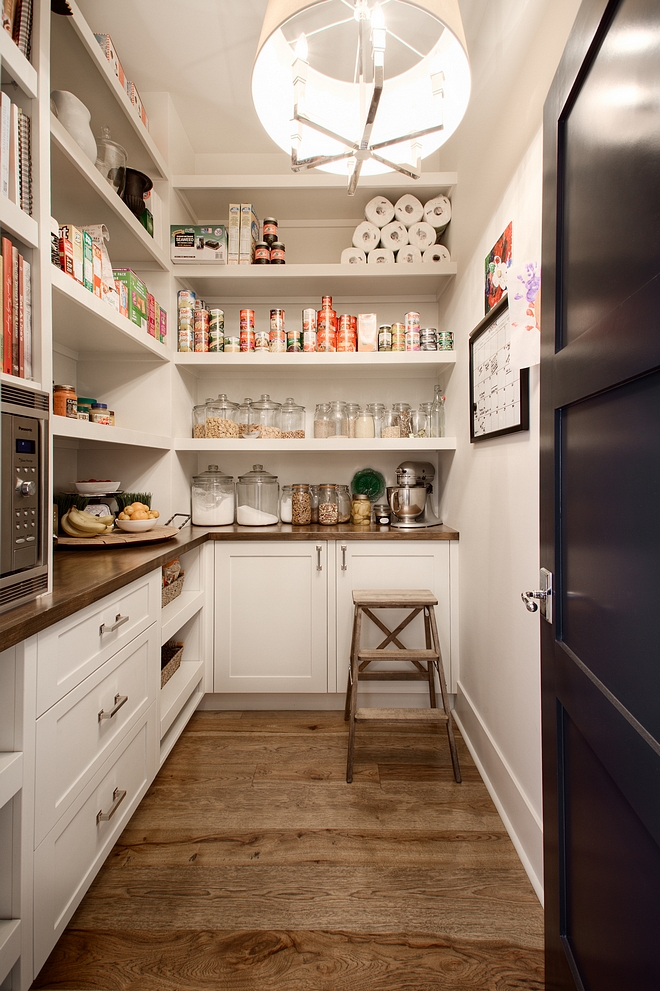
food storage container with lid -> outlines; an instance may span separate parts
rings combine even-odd
[[[377,439],[381,437],[382,421],[382,417],[386,409],[385,405],[382,403],[375,402],[373,403],[369,403],[366,407],[367,411],[371,412],[374,418],[374,435]]]
[[[265,470],[261,464],[255,464],[250,472],[238,477],[237,490],[237,521],[240,525],[253,526],[259,526],[272,525],[278,523],[278,502],[279,490],[278,477]]]
[[[281,437],[287,439],[301,439],[305,437],[305,408],[295,403],[294,399],[289,396],[282,405],[281,410]]]
[[[237,418],[239,429],[239,436],[246,439],[258,436],[260,431],[260,425],[254,423],[252,410],[253,400],[247,396],[239,406]]]
[[[292,523],[292,485],[284,485],[281,487],[280,502],[280,519],[282,523]]]
[[[402,437],[400,415],[398,411],[392,410],[385,410],[382,415],[381,420],[381,437],[384,439],[398,439]]]
[[[372,412],[368,410],[360,410],[355,422],[355,438],[375,438],[375,425],[374,416]]]
[[[355,437],[356,435],[355,431],[356,419],[360,411],[360,405],[357,403],[347,403],[347,407],[346,411],[347,417],[347,423],[348,437]]]
[[[192,436],[195,438],[202,438],[206,437],[206,414],[207,410],[206,403],[193,406],[193,432]]]
[[[411,408],[410,404],[403,402],[400,402],[392,404],[392,411],[399,413],[400,423],[400,436],[403,438],[412,436],[412,425]]]
[[[336,525],[339,520],[338,493],[336,484],[321,484],[319,487],[319,493],[318,522],[323,525]]]
[[[238,407],[236,403],[231,402],[225,394],[220,394],[217,399],[207,402],[206,419],[206,437],[213,438],[238,438],[239,430],[237,422]]]
[[[103,127],[101,137],[96,139],[97,151],[95,166],[121,198],[125,188],[126,178],[127,151],[121,145],[111,139],[109,127]]]
[[[354,525],[369,525],[371,521],[371,503],[367,494],[353,494],[351,504],[351,523]]]
[[[429,419],[429,414],[421,407],[417,410],[411,412],[411,433],[414,438],[422,438],[430,436]]]
[[[311,483],[309,487],[310,491],[310,503],[311,523],[318,524],[319,520],[318,512],[319,508],[319,486]]]
[[[311,522],[311,498],[310,485],[303,483],[295,483],[292,487],[292,517],[291,521],[293,525],[309,525]]]
[[[192,484],[192,525],[220,526],[233,524],[234,518],[235,497],[233,476],[225,474],[217,465],[209,465],[206,471],[194,476]]]
[[[330,420],[334,427],[329,436],[339,436],[348,437],[347,403],[343,401],[334,401],[329,404],[330,410]]]
[[[264,439],[280,438],[282,433],[281,428],[281,404],[272,400],[268,394],[262,394],[260,399],[252,404],[252,422],[256,427],[255,435]]]
[[[327,438],[334,434],[335,425],[331,418],[329,404],[325,403],[321,403],[316,406],[314,417],[314,438]]]
[[[346,523],[350,521],[351,515],[351,496],[348,485],[343,485],[337,485],[338,505],[338,523]]]

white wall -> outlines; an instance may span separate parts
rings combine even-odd
[[[540,131],[532,142],[502,198],[486,220],[476,249],[454,287],[443,326],[454,332],[458,361],[447,390],[447,432],[459,439],[444,490],[443,520],[460,531],[461,670],[456,709],[459,722],[540,897],[542,873],[539,641],[539,620],[526,611],[520,597],[521,590],[537,587],[539,562],[538,489],[539,436],[538,431],[538,365],[530,371],[530,431],[469,444],[468,363],[468,334],[484,315],[484,258],[509,222],[513,221],[513,258],[515,262],[540,258],[541,227],[542,139]]]

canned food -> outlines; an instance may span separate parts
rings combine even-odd
[[[206,309],[208,308],[206,303],[204,300],[197,298],[194,303],[194,309]]]
[[[224,349],[225,353],[237,353],[241,351],[240,344],[240,337],[236,336],[226,336],[225,338]]]
[[[286,352],[285,310],[279,309],[274,309],[270,311],[270,323],[269,346],[270,351],[276,353]]]
[[[256,244],[254,251],[254,264],[270,264],[270,249],[268,244],[264,241]]]
[[[302,328],[296,328],[294,329],[288,329],[286,332],[287,352],[300,352],[303,350],[302,341]]]
[[[190,290],[180,290],[177,294],[177,305],[179,310],[182,308],[187,307],[194,308],[196,297],[196,293]]]
[[[209,352],[220,352],[224,350],[224,311],[218,308],[210,309],[209,326]]]
[[[415,328],[405,330],[405,351],[420,351],[420,339],[419,330]]]
[[[415,311],[409,311],[404,318],[406,332],[410,330],[415,330],[420,331],[421,325],[420,314]]]
[[[270,247],[270,264],[285,264],[285,246],[282,242],[274,241]]]
[[[208,352],[209,348],[209,312],[205,309],[199,309],[194,310],[194,352]]]
[[[302,311],[303,347],[304,352],[315,352],[317,347],[317,324],[316,311],[312,308],[307,308]]]
[[[392,325],[380,325],[378,332],[378,351],[392,351]]]
[[[437,350],[453,350],[453,332],[445,331],[440,331],[437,335]]]
[[[337,349],[337,323],[335,311],[324,308],[317,313],[317,350],[320,352],[335,352]]]
[[[194,348],[194,332],[192,312],[190,310],[190,318],[179,319],[178,336],[178,350],[181,352],[192,352]]]
[[[356,352],[357,348],[356,336],[352,330],[348,329],[349,330],[342,330],[337,332],[336,343],[336,351],[344,353],[349,352]]]
[[[255,330],[255,351],[269,351],[269,331],[265,330]]]
[[[397,323],[392,324],[391,331],[392,329],[392,351],[405,351],[405,328],[403,323]]]
[[[269,246],[278,241],[278,231],[277,233],[278,223],[277,219],[268,217],[270,218],[264,218],[263,225],[263,241]]]

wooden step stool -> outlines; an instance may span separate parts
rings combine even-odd
[[[462,782],[453,728],[453,720],[449,706],[434,608],[439,600],[428,590],[353,591],[354,616],[345,710],[345,720],[350,722],[346,781],[352,783],[356,723],[370,721],[395,722],[446,723],[455,781]],[[357,708],[358,681],[394,680],[407,681],[415,680],[426,681],[429,689],[430,709]],[[421,612],[424,617],[426,648],[407,649],[400,639],[400,634]],[[361,648],[360,640],[363,614],[385,634],[385,639],[373,650]],[[392,632],[372,611],[379,609],[406,609],[411,610]],[[413,670],[373,671],[366,670],[373,661],[411,662]],[[434,674],[437,669],[443,708],[437,708]],[[386,650],[393,643],[398,650]]]

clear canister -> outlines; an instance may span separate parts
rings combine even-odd
[[[281,425],[281,404],[272,400],[268,394],[262,394],[260,399],[252,404],[253,424],[258,427],[258,433],[255,435],[265,439],[281,438],[282,434]]]
[[[410,404],[401,402],[392,405],[392,410],[399,414],[400,424],[400,436],[403,438],[409,438],[412,434],[412,417]]]
[[[192,525],[212,526],[229,525],[234,523],[234,517],[235,497],[233,476],[228,475],[221,471],[217,465],[209,465],[207,470],[193,477],[192,488]]]
[[[291,521],[293,525],[309,525],[312,521],[310,485],[303,483],[297,483],[292,485],[292,517]]]
[[[310,501],[311,523],[314,524],[318,524],[319,520],[319,485],[310,484]]]
[[[418,410],[412,411],[411,416],[411,427],[412,437],[417,438],[424,438],[430,436],[430,432],[429,415],[426,409],[422,408],[427,404],[421,404]]]
[[[398,412],[394,410],[385,410],[382,415],[381,420],[381,437],[384,439],[398,439],[402,437],[400,417]]]
[[[337,485],[338,507],[338,523],[346,523],[350,521],[351,515],[351,495],[348,485]]]
[[[347,403],[347,427],[348,431],[347,436],[353,439],[356,435],[356,420],[360,412],[360,405],[357,403]]]
[[[381,438],[382,422],[383,415],[386,410],[385,404],[376,402],[377,403],[368,403],[366,409],[372,414],[374,421],[374,436],[377,438]]]
[[[360,410],[355,423],[355,438],[368,439],[375,437],[375,427],[374,416],[372,412],[368,410]]]
[[[314,437],[326,439],[332,435],[334,435],[335,427],[330,415],[330,406],[326,403],[322,403],[316,405],[314,416]]]
[[[329,404],[330,420],[334,427],[329,436],[337,436],[348,437],[347,403],[343,401],[334,401]]]
[[[192,436],[195,438],[202,438],[206,437],[206,416],[207,408],[205,403],[203,404],[195,405],[193,408],[193,432]]]
[[[275,525],[278,521],[278,502],[279,490],[278,477],[267,471],[259,464],[255,464],[250,472],[238,477],[237,490],[237,521],[240,525],[251,526]]]
[[[294,399],[290,397],[285,400],[281,408],[281,436],[285,439],[301,439],[305,437],[305,408],[295,403]]]
[[[253,438],[259,435],[260,428],[258,424],[254,424],[252,410],[253,400],[247,396],[239,406],[237,419],[239,430],[239,437],[246,439]]]
[[[281,522],[291,524],[292,522],[292,485],[283,485],[281,488],[279,509]]]
[[[445,397],[441,395],[441,386],[435,386],[435,393],[433,402],[431,404],[430,423],[429,428],[431,437],[445,437]]]
[[[323,525],[336,525],[339,520],[339,509],[337,484],[320,484],[319,490],[318,522]]]
[[[239,429],[237,421],[238,407],[236,403],[231,402],[225,394],[220,394],[217,399],[207,403],[206,414],[206,437],[215,438],[239,438]]]

